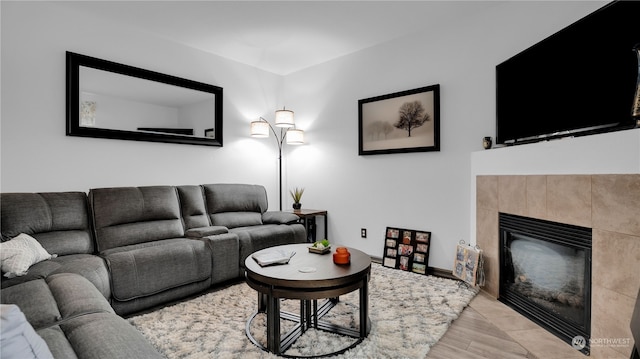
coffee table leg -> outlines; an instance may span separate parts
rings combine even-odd
[[[363,279],[363,284],[359,291],[360,291],[359,306],[360,304],[360,338],[365,338],[368,334],[368,278]]]
[[[275,354],[280,354],[280,344],[281,340],[280,327],[280,303],[279,298],[275,298],[269,294],[267,296],[267,350]]]
[[[266,295],[262,293],[258,292],[258,312],[263,313],[265,313],[267,304],[266,301]]]
[[[314,328],[317,329],[318,327],[318,302],[317,300],[313,300],[313,318]]]

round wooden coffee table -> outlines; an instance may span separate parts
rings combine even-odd
[[[246,334],[253,343],[262,349],[280,355],[285,351],[309,328],[346,335],[358,339],[353,344],[333,353],[322,354],[321,356],[338,354],[356,346],[369,334],[370,326],[368,315],[368,284],[371,268],[371,260],[369,255],[350,247],[351,261],[349,265],[337,265],[333,263],[332,254],[337,246],[333,245],[332,251],[325,254],[310,253],[308,249],[310,243],[285,245],[264,249],[255,253],[260,253],[275,249],[291,250],[297,252],[287,264],[261,267],[250,255],[245,259],[246,279],[247,284],[258,292],[258,309],[248,320],[246,326]],[[357,329],[340,327],[320,320],[338,301],[337,297],[359,289],[359,325]],[[258,313],[267,313],[267,343],[266,347],[258,342],[249,331],[251,323]],[[299,315],[280,311],[280,299],[297,299],[301,301]],[[280,335],[280,318],[298,322],[288,333]],[[319,306],[317,299],[329,299]]]

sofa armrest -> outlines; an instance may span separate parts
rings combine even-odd
[[[213,235],[217,235],[227,233],[229,232],[228,228],[223,226],[208,226],[206,227],[192,228],[186,231],[185,235],[189,238],[202,238]]]
[[[237,233],[224,233],[222,234],[209,236],[201,239],[208,244],[212,257],[212,268],[211,283],[214,285],[225,281],[242,277],[243,272],[240,271],[239,248],[239,242]]]
[[[262,220],[264,224],[286,224],[297,223],[300,218],[296,215],[289,212],[273,211],[268,211],[262,214]]]

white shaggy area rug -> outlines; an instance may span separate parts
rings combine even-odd
[[[424,358],[431,348],[444,334],[450,325],[478,292],[462,282],[388,268],[374,263],[369,288],[369,315],[371,322],[371,332],[358,346],[332,358]],[[257,293],[244,282],[143,315],[133,317],[128,320],[168,359],[185,358],[193,359],[198,358],[278,358],[260,349],[247,338],[245,330],[247,319],[255,312],[257,305]],[[309,329],[283,354],[294,357],[327,354],[349,346],[356,339],[326,332]],[[340,297],[339,303],[321,320],[344,326],[358,328],[358,291]],[[266,315],[258,314],[251,324],[251,332],[258,342],[266,346]],[[281,310],[296,313],[299,309],[299,301],[282,300]],[[282,334],[292,327],[293,321],[281,320]]]

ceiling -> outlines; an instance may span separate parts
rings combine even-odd
[[[155,36],[227,58],[277,74],[284,75],[312,66],[376,45],[426,29],[436,29],[456,21],[460,18],[496,4],[488,1],[220,1],[68,1],[58,3],[81,12],[83,16],[94,16],[112,24],[145,32]]]

